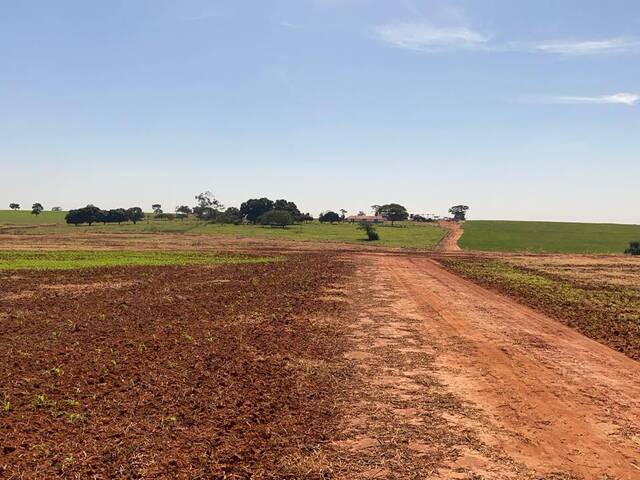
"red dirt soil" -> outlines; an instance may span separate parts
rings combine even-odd
[[[21,272],[0,274],[5,301],[0,300],[0,353],[7,361],[0,363],[0,401],[11,402],[11,408],[0,412],[0,464],[7,478],[186,478],[395,479],[640,480],[640,364],[527,307],[446,271],[427,255],[336,250],[331,253],[291,254],[283,264],[212,267],[122,268],[53,273]]]
[[[330,299],[317,300],[327,288],[348,273],[350,266],[324,255],[290,256],[287,262],[259,265],[204,267],[144,267],[73,271],[0,273],[3,294],[13,296],[0,304],[0,440],[0,478],[299,478],[298,467],[335,428],[334,397],[342,371],[339,366],[322,368],[340,356],[345,346],[340,327],[329,320],[341,304]]]
[[[458,246],[458,242],[464,233],[462,223],[453,221],[441,221],[437,225],[447,231],[447,232],[436,247],[436,250],[442,252],[458,252],[463,250]]]
[[[430,259],[378,258],[378,269],[405,298],[405,302],[397,307],[398,315],[417,315],[422,318],[427,341],[438,354],[436,360],[439,378],[451,392],[480,410],[482,419],[473,428],[486,444],[497,448],[539,475],[560,473],[588,479],[640,479],[640,364],[527,307],[488,291],[448,272]],[[495,459],[483,458],[483,467],[476,466],[468,470],[485,478],[527,478],[509,475]]]

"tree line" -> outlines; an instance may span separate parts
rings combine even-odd
[[[115,223],[119,224],[130,221],[135,224],[146,216],[140,207],[133,207],[126,209],[122,208],[106,210],[101,209],[93,205],[88,205],[85,207],[71,210],[66,214],[65,219],[67,223],[77,226],[81,224],[86,224],[91,225],[95,223]]]
[[[176,215],[185,216],[192,214],[198,219],[213,223],[228,224],[236,224],[245,223],[279,226],[284,226],[313,220],[313,216],[308,213],[302,213],[294,202],[284,199],[272,200],[266,197],[249,199],[241,204],[239,208],[231,206],[226,208],[214,196],[211,192],[207,191],[195,196],[196,204],[193,208],[183,205],[175,208]],[[165,216],[159,204],[154,204],[154,213],[161,218]]]
[[[248,199],[238,207],[225,207],[209,190],[195,196],[196,205],[192,207],[185,205],[176,206],[175,213],[165,213],[159,203],[152,204],[152,208],[155,218],[164,218],[168,219],[183,218],[193,215],[197,218],[211,223],[230,224],[246,223],[279,226],[283,226],[315,220],[309,213],[302,213],[294,202],[284,199],[272,200],[265,197]],[[122,208],[103,210],[91,204],[85,207],[70,210],[65,217],[67,223],[77,225],[81,224],[133,222],[134,224],[146,217],[141,207]],[[393,223],[410,219],[417,222],[434,221],[417,214],[409,214],[405,207],[396,202],[382,205],[372,205],[373,214]],[[340,214],[331,210],[322,212],[317,219],[322,223],[334,223],[346,220],[346,209],[340,209]],[[470,208],[465,205],[457,205],[450,208],[449,212],[457,222],[466,220],[466,213]],[[42,204],[34,202],[31,213],[37,215],[44,210]],[[21,206],[17,203],[9,203],[10,210],[19,210]],[[51,211],[61,211],[60,207],[53,207]],[[362,211],[357,215],[366,216]]]

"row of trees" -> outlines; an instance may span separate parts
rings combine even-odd
[[[294,202],[283,199],[273,201],[265,197],[247,200],[241,204],[240,208],[234,207],[224,207],[209,190],[195,196],[196,204],[193,208],[186,205],[182,205],[175,208],[176,214],[183,216],[194,215],[198,219],[216,223],[231,223],[238,224],[244,222],[255,224],[269,224],[286,225],[296,222],[304,222],[314,220],[310,213],[302,213]],[[154,204],[152,207],[156,215],[164,215],[160,204]]]
[[[91,225],[94,223],[120,223],[131,221],[135,224],[146,216],[140,207],[133,207],[126,209],[122,208],[106,210],[103,210],[93,205],[87,205],[86,207],[70,210],[65,217],[66,222],[73,225],[86,224]]]
[[[37,202],[32,205],[31,209],[31,213],[34,215],[39,215],[43,210],[44,212],[44,208],[42,204],[38,202]],[[19,210],[20,210],[20,204],[16,203],[10,203],[9,208],[14,211]],[[61,207],[54,207],[50,210],[55,212],[57,211],[61,211]]]
[[[231,223],[238,224],[244,222],[270,225],[275,224],[284,226],[292,223],[312,221],[313,217],[308,213],[302,213],[294,202],[283,199],[273,201],[265,197],[247,200],[241,204],[240,208],[232,207],[225,208],[209,190],[195,196],[196,204],[193,208],[186,205],[177,206],[174,214],[165,214],[160,203],[152,204],[152,210],[157,218],[166,218],[185,217],[191,214],[195,215],[198,219],[216,223]],[[92,205],[83,208],[72,210],[66,215],[67,222],[76,225],[84,223],[121,223],[129,220],[135,223],[145,217],[140,207],[124,209],[103,210]],[[430,221],[421,215],[410,215],[405,207],[396,203],[371,206],[376,216],[381,216],[393,224],[397,221],[404,221],[410,218],[414,221]],[[319,219],[321,223],[333,223],[346,220],[346,209],[340,209],[340,214],[333,211],[326,211],[320,214]],[[455,205],[448,210],[456,221],[466,220],[466,213],[470,208],[465,205]],[[31,214],[39,215],[45,208],[39,203],[33,203]],[[13,210],[20,210],[20,204],[10,203],[9,207]],[[54,207],[51,211],[61,211],[60,207]],[[357,215],[364,215],[363,211]]]

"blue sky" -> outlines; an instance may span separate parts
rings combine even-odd
[[[160,203],[169,208],[192,201],[195,193],[211,189],[226,206],[257,196],[292,199],[312,214],[327,209],[367,210],[372,203],[400,202],[416,213],[444,213],[451,204],[468,203],[471,218],[640,222],[640,213],[625,205],[636,204],[640,171],[640,5],[637,1],[553,0],[476,0],[472,1],[362,0],[214,1],[210,0],[0,1],[0,209],[13,202],[70,208],[93,203],[105,208]]]

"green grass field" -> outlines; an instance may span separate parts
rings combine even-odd
[[[0,251],[0,270],[20,270],[24,269],[37,270],[58,270],[120,266],[155,266],[178,265],[204,265],[262,263],[281,260],[279,257],[258,257],[243,255],[234,255],[213,253],[187,252],[121,251]]]
[[[640,225],[603,224],[547,222],[494,221],[467,221],[464,226],[464,233],[459,243],[464,250],[497,251],[514,252],[519,251],[565,253],[623,253],[628,246],[630,241],[640,240]]]
[[[323,224],[316,222],[290,226],[286,228],[274,228],[255,225],[228,225],[210,224],[192,219],[182,220],[157,220],[150,217],[134,225],[130,223],[101,225],[97,224],[90,227],[86,225],[75,227],[64,222],[65,212],[46,212],[37,217],[25,211],[0,211],[0,225],[44,225],[36,228],[10,229],[15,233],[41,234],[52,233],[76,233],[81,234],[89,232],[100,233],[184,233],[208,235],[229,235],[241,237],[256,237],[282,240],[344,242],[386,247],[400,247],[420,249],[431,249],[439,242],[446,231],[433,225],[405,222],[396,224],[396,226],[382,225],[377,227],[381,240],[367,243],[365,233],[354,224]]]
[[[0,225],[25,225],[60,224],[65,224],[65,218],[66,212],[58,212],[44,211],[39,215],[33,215],[30,210],[21,210],[17,211],[5,210],[0,210]]]

